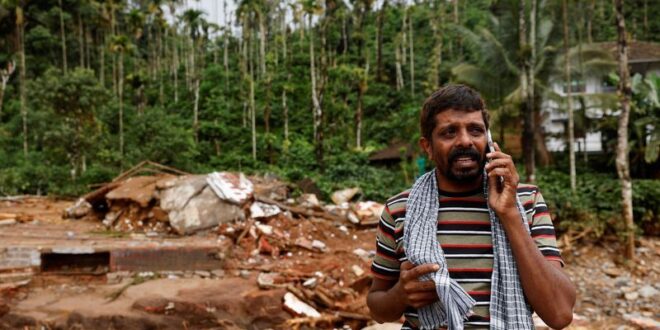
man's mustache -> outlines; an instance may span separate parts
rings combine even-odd
[[[473,160],[478,162],[481,161],[481,155],[476,149],[472,148],[463,148],[459,149],[453,149],[448,156],[449,163],[453,163],[457,158],[464,157],[468,157]]]

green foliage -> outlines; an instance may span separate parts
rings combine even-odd
[[[621,220],[621,193],[620,184],[616,176],[596,173],[580,173],[577,178],[577,190],[575,196],[570,191],[570,177],[566,172],[554,170],[539,171],[538,184],[554,218],[560,229],[565,230],[571,229],[579,232],[590,227],[597,238],[606,233],[625,233],[625,225]],[[636,227],[646,230],[646,234],[657,234],[660,227],[660,201],[657,197],[660,192],[660,180],[633,180],[633,210]]]

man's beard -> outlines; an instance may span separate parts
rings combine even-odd
[[[482,175],[485,164],[485,159],[484,155],[481,155],[475,148],[459,149],[458,148],[451,151],[450,152],[447,159],[446,167],[442,169],[445,177],[449,180],[458,183],[471,183],[478,179]],[[454,168],[453,163],[460,157],[468,157],[478,163],[477,168],[465,169]]]

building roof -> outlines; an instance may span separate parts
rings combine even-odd
[[[660,43],[641,41],[633,41],[635,40],[629,42],[629,63],[650,62],[660,62]],[[617,56],[617,42],[601,42],[595,44],[609,51],[616,60]]]
[[[414,153],[414,149],[411,143],[403,142],[398,142],[392,144],[385,148],[376,151],[369,156],[369,161],[376,161],[397,160],[401,160],[403,155],[406,158],[411,158]],[[402,149],[406,151],[402,152]]]

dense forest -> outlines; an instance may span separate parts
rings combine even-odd
[[[604,135],[605,155],[576,163],[574,151],[552,155],[545,149],[541,123],[541,103],[561,99],[551,88],[553,82],[577,81],[590,70],[617,82],[616,57],[593,45],[617,41],[616,11],[612,1],[468,0],[324,0],[243,0],[233,4],[218,0],[215,14],[204,11],[194,1],[138,0],[2,0],[0,8],[0,64],[2,80],[0,95],[0,194],[75,195],[87,190],[89,184],[104,182],[143,160],[151,160],[191,172],[202,173],[217,170],[235,170],[250,173],[272,173],[292,182],[311,177],[325,193],[348,186],[361,186],[367,197],[381,200],[409,185],[420,170],[415,156],[386,166],[369,164],[368,155],[395,142],[417,143],[418,113],[424,98],[444,83],[457,82],[474,86],[485,96],[491,115],[494,135],[507,149],[507,134],[521,141],[518,165],[528,179],[544,182],[559,201],[580,198],[586,200],[603,179],[615,180],[614,155],[617,139],[617,116],[590,123],[579,99],[559,103],[572,113],[571,132],[600,129]],[[634,178],[650,178],[658,167],[658,79],[633,77],[632,111],[629,127],[631,170]],[[659,42],[660,36],[660,7],[655,0],[625,1],[624,16],[628,40]],[[641,180],[634,197],[642,203],[640,222],[646,211],[657,222],[658,207],[652,194],[660,192],[657,181]],[[577,168],[579,197],[569,192],[567,174]],[[618,205],[618,195],[600,202]],[[224,17],[225,26],[212,22],[211,17]],[[615,100],[608,105],[614,110],[619,106]]]

